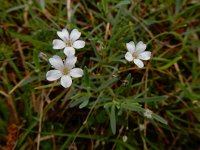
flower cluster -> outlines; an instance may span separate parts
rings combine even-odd
[[[46,77],[47,81],[54,81],[60,79],[60,82],[63,87],[67,88],[71,86],[72,82],[72,77],[75,78],[82,77],[83,75],[83,70],[80,68],[75,68],[75,64],[77,60],[77,58],[75,55],[75,49],[79,49],[84,47],[85,46],[85,42],[83,40],[79,40],[81,33],[77,29],[73,29],[70,34],[66,29],[62,29],[62,31],[57,31],[57,34],[60,39],[57,39],[53,40],[53,49],[64,49],[64,54],[66,55],[66,59],[62,60],[59,56],[55,55],[49,59],[50,64],[51,64],[54,69],[47,72]],[[147,46],[141,41],[136,44],[132,41],[128,42],[130,43],[126,43],[126,46],[128,51],[125,55],[125,59],[129,62],[134,62],[139,68],[143,68],[144,66],[144,62],[143,64],[142,60],[149,60],[151,57],[151,52],[149,51],[145,51],[145,50]]]
[[[80,68],[75,68],[75,63],[77,62],[77,58],[75,55],[75,49],[79,49],[84,47],[85,46],[85,42],[81,40],[77,40],[80,38],[81,34],[77,29],[73,29],[69,35],[69,32],[65,29],[61,30],[63,31],[58,31],[57,34],[60,38],[61,39],[57,39],[53,40],[53,49],[64,49],[64,54],[66,55],[66,59],[62,60],[60,56],[56,55],[55,55],[49,59],[50,64],[51,64],[54,69],[47,72],[46,77],[47,80],[50,81],[54,81],[60,79],[60,84],[65,88],[67,88],[71,86],[72,82],[72,77],[74,78],[78,78],[83,76],[83,70]]]

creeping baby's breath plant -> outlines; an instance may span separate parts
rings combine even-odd
[[[53,41],[53,48],[56,49],[60,49],[64,48],[64,54],[65,52],[67,58],[66,59],[63,64],[63,61],[59,56],[55,55],[51,58],[49,60],[50,63],[54,69],[47,72],[46,77],[48,81],[54,81],[58,79],[60,79],[60,83],[64,88],[68,88],[72,85],[72,81],[71,77],[77,78],[78,77],[82,77],[83,75],[83,70],[79,68],[74,68],[75,64],[77,60],[77,57],[75,57],[75,49],[73,48],[82,48],[85,46],[85,42],[80,40],[76,41],[80,36],[81,34],[77,29],[73,29],[70,35],[67,30],[63,29],[62,31],[58,31],[57,34],[63,41],[57,39]],[[135,111],[139,113],[143,112],[145,117],[149,119],[152,119],[152,113],[153,112],[148,109],[143,109],[139,103],[132,103],[125,101],[122,102],[118,100],[117,96],[114,101],[110,102],[106,102],[104,105],[105,110],[107,111],[110,117],[110,123],[113,134],[116,134],[116,109],[118,109],[122,111],[126,111],[130,110]],[[149,60],[151,57],[151,52],[149,51],[145,51],[145,50],[147,46],[141,40],[136,46],[132,40],[131,42],[127,43],[126,46],[128,50],[128,51],[125,55],[126,60],[131,61],[133,61],[139,68],[143,68],[144,66],[143,62],[140,60]],[[87,107],[85,106],[89,105],[89,101],[90,95],[94,95],[88,90],[89,95],[87,94],[83,96],[80,96],[80,100],[75,99],[75,105],[80,104],[79,108]],[[167,124],[167,123],[162,117],[156,116],[155,119],[165,124]],[[118,80],[114,80],[111,82],[115,82]],[[101,86],[99,87],[104,86],[104,82]],[[111,80],[106,83],[107,85]],[[97,104],[93,104],[93,108],[95,105]],[[96,92],[98,91],[94,91],[94,93]]]

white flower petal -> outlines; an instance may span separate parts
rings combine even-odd
[[[125,59],[130,62],[131,61],[133,61],[133,57],[131,53],[129,52],[128,51],[125,55]]]
[[[80,33],[77,29],[73,29],[70,34],[70,38],[72,41],[73,42],[80,38],[81,34],[81,31]]]
[[[72,47],[65,47],[64,52],[65,55],[69,57],[75,55],[75,49]]]
[[[141,53],[140,53],[138,57],[138,59],[145,60],[149,60],[151,57],[151,52],[150,51],[146,51]]]
[[[85,46],[85,42],[81,40],[78,40],[73,43],[73,47],[77,49],[83,48]]]
[[[62,70],[62,69],[64,66],[62,59],[58,56],[56,55],[52,56],[54,57],[49,58],[49,61],[50,63],[55,69]]]
[[[72,82],[72,80],[70,76],[66,75],[65,75],[61,77],[61,81],[60,82],[63,87],[67,88],[71,86]]]
[[[57,35],[64,41],[68,40],[69,38],[69,33],[66,29],[62,29],[62,31],[57,31]]]
[[[139,59],[134,59],[134,63],[140,68],[143,68],[144,67],[144,63]]]
[[[71,70],[70,71],[70,75],[75,78],[82,77],[83,75],[83,70],[80,68],[75,68]]]
[[[69,69],[70,70],[74,67],[77,60],[77,57],[73,56],[69,56],[71,57],[67,57],[65,63],[65,67]]]
[[[141,41],[137,43],[136,47],[136,51],[139,53],[143,52],[146,48],[146,44],[145,44]]]
[[[53,41],[53,49],[63,49],[66,45],[62,40],[56,39],[54,40]]]
[[[129,52],[131,53],[135,52],[135,45],[133,41],[128,42],[130,43],[126,43],[126,46]]]
[[[52,70],[48,71],[46,75],[46,79],[49,81],[54,81],[58,79],[62,76],[62,73],[58,70]]]

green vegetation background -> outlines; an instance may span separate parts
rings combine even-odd
[[[20,150],[39,149],[43,150],[86,149],[114,149],[120,150],[149,149],[161,150],[186,149],[195,150],[199,149],[200,137],[200,27],[200,4],[199,0],[115,0],[71,0],[71,10],[67,10],[66,1],[62,0],[0,0],[0,38],[0,149],[5,150],[15,149]],[[46,81],[45,74],[50,68],[48,58],[57,53],[64,58],[61,51],[52,50],[52,40],[57,38],[56,31],[66,27],[70,30],[77,27],[82,33],[81,38],[87,42],[85,48],[75,51],[78,58],[77,66],[84,68],[84,78],[73,80],[73,87],[65,89],[57,84]],[[144,69],[139,69],[136,65],[127,63],[123,58],[126,51],[125,43],[132,41],[137,42],[142,41],[147,44],[147,49],[154,55],[150,61],[146,61]],[[148,108],[156,114],[151,121],[142,116],[143,108]],[[71,18],[69,21],[67,12],[71,12]],[[166,119],[168,125],[164,124]]]

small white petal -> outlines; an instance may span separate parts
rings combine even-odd
[[[62,40],[56,39],[54,40],[53,41],[53,49],[63,49],[66,45]]]
[[[62,76],[62,73],[58,70],[52,70],[48,71],[46,75],[46,79],[49,81],[54,81],[58,79]]]
[[[130,43],[126,43],[126,46],[129,52],[131,53],[135,52],[135,45],[133,41],[128,42]]]
[[[85,42],[81,40],[78,40],[73,43],[73,47],[77,49],[83,48],[85,46]]]
[[[131,61],[133,61],[133,57],[131,53],[129,52],[128,51],[125,55],[125,59],[130,62]]]
[[[62,31],[57,31],[57,35],[64,41],[68,40],[69,38],[69,33],[66,29],[62,29]]]
[[[141,41],[137,43],[136,47],[136,51],[139,53],[143,52],[146,48],[146,44],[145,44]]]
[[[144,67],[144,63],[139,59],[134,59],[134,63],[140,68],[143,68]]]
[[[147,108],[144,112],[144,117],[149,118],[147,119],[152,119],[152,111]]]
[[[151,52],[150,51],[146,51],[141,53],[140,53],[138,57],[138,59],[145,60],[149,60],[151,57]]]
[[[70,76],[66,75],[65,75],[61,77],[61,81],[60,82],[63,87],[67,88],[71,86],[72,82],[72,80]]]
[[[64,66],[64,65],[62,60],[59,56],[55,55],[49,59],[50,64],[56,69],[61,70]]]
[[[77,29],[73,29],[70,34],[70,38],[73,42],[80,38],[81,34],[82,33],[77,30]]]
[[[77,60],[77,57],[73,56],[69,56],[71,57],[67,57],[65,63],[65,67],[69,69],[70,70],[74,67]]]
[[[75,68],[71,70],[70,71],[70,75],[75,78],[82,77],[83,75],[83,70],[80,68]]]
[[[75,49],[72,47],[65,47],[64,52],[65,55],[67,56],[71,56],[75,55]]]

